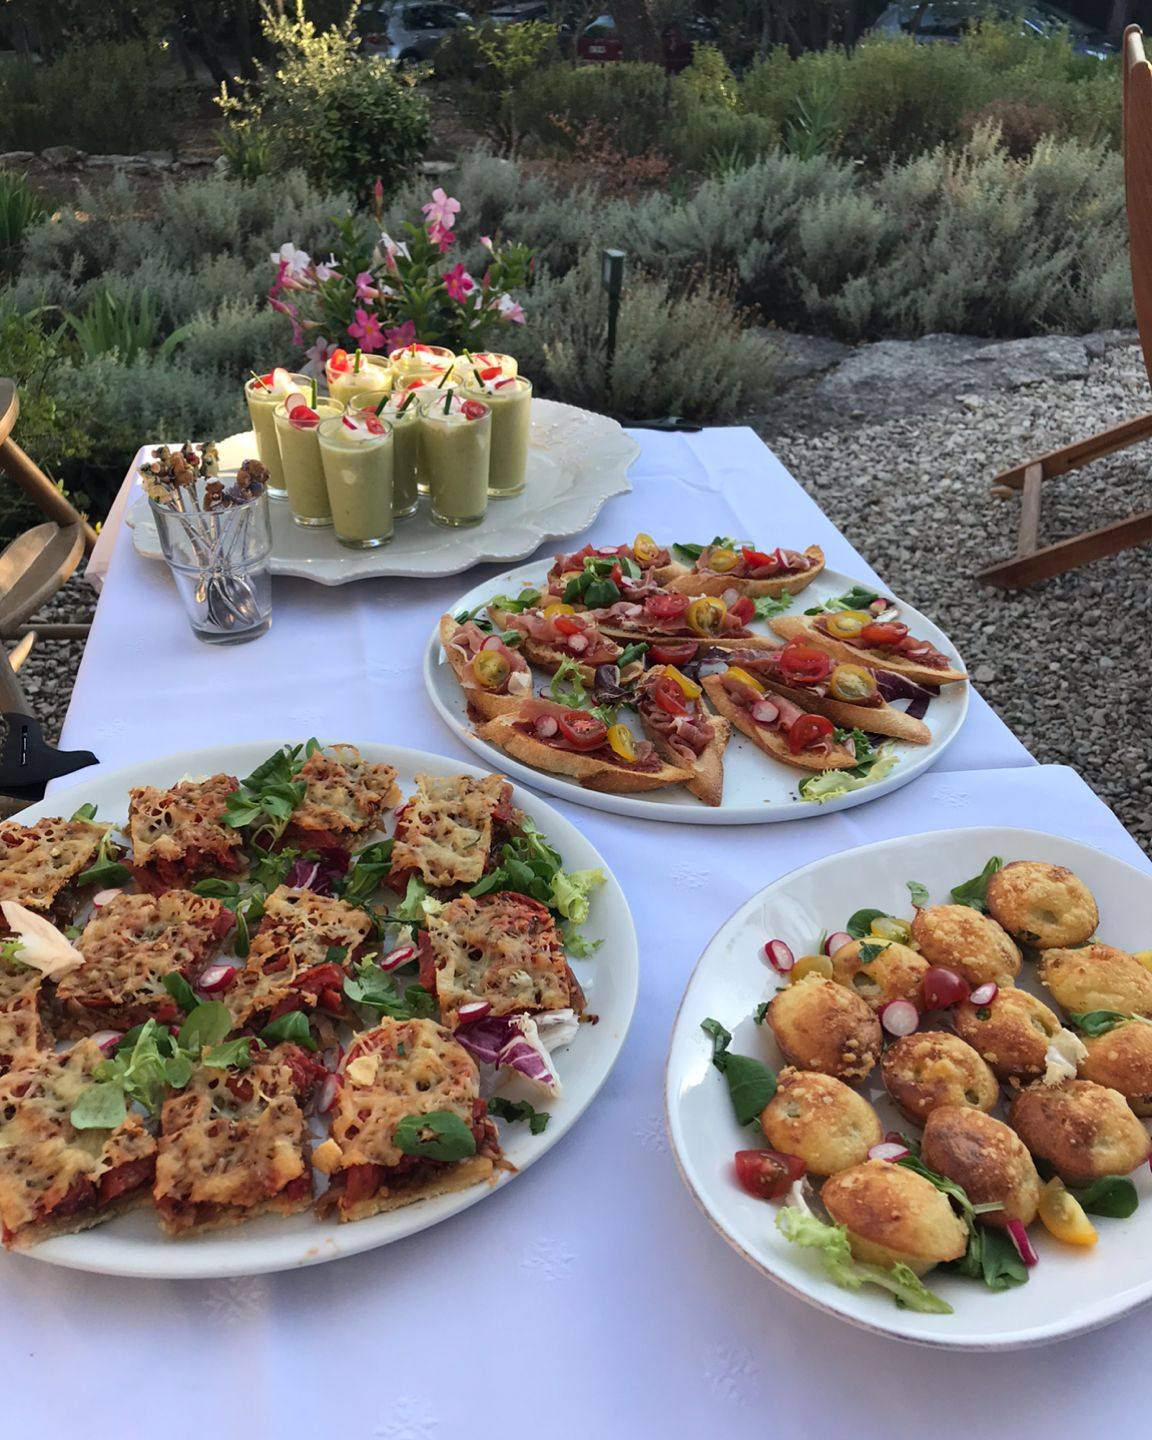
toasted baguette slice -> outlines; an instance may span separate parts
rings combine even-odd
[[[656,582],[668,589],[694,595],[722,595],[726,590],[733,589],[742,595],[754,599],[767,596],[798,595],[815,580],[825,566],[824,552],[817,546],[808,546],[803,553],[812,561],[805,569],[763,579],[743,578],[732,578],[722,573],[699,571],[695,568],[673,563],[655,572]]]
[[[516,728],[520,716],[509,712],[474,728],[475,733],[505,753],[538,770],[570,777],[584,788],[611,793],[637,793],[689,782],[693,777],[692,771],[665,763],[657,770],[642,771],[630,769],[625,763],[609,761],[600,755],[557,749]]]
[[[918,662],[890,655],[882,650],[854,647],[827,635],[812,624],[812,616],[784,616],[771,621],[772,629],[787,640],[801,640],[813,644],[838,660],[902,674],[922,684],[937,685],[967,681],[968,677],[965,671],[951,668],[937,669]]]
[[[660,755],[672,765],[681,766],[688,765],[694,777],[686,783],[686,788],[704,804],[715,807],[721,805],[723,788],[723,755],[731,736],[731,724],[723,717],[703,712],[713,727],[713,737],[704,750],[689,763],[674,748],[667,737],[652,721],[653,705],[645,697],[650,676],[657,680],[662,678],[666,667],[656,666],[647,672],[646,680],[637,697],[637,710],[643,730]]]
[[[771,637],[752,633],[742,636],[697,637],[691,634],[675,634],[654,630],[642,632],[613,627],[610,623],[600,625],[602,633],[618,641],[658,644],[662,642],[677,643],[684,641],[696,641],[697,649],[713,647],[730,648],[734,647],[773,650],[780,648],[777,641]]]
[[[553,675],[566,660],[576,660],[575,656],[525,634],[520,648],[521,652],[532,665]],[[644,672],[643,659],[631,662],[620,671],[620,684],[629,685]],[[516,629],[508,612],[489,610],[493,623],[503,629]],[[590,686],[595,680],[595,665],[579,663],[578,669],[581,679]],[[604,631],[600,631],[607,638],[616,640]]]
[[[869,733],[887,736],[914,744],[927,744],[931,742],[931,732],[925,723],[887,704],[876,707],[856,705],[827,696],[818,696],[803,688],[789,687],[758,671],[756,676],[767,688],[811,712],[823,715],[845,728],[858,728]]]
[[[701,682],[710,701],[716,710],[759,748],[773,758],[800,769],[821,771],[854,767],[858,763],[854,755],[842,746],[833,745],[827,754],[800,753],[792,754],[784,735],[757,725],[744,708],[732,701],[724,688],[720,675],[703,677]]]
[[[457,630],[461,628],[450,614],[446,614],[440,619],[439,632],[442,646],[448,661],[465,694],[469,716],[474,722],[478,719],[489,719],[518,707],[524,697],[485,690],[476,684],[470,673],[470,662],[450,643]]]

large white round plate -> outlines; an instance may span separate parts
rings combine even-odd
[[[1147,946],[1152,905],[1152,876],[1077,842],[1024,829],[977,828],[902,837],[825,858],[777,880],[746,903],[723,925],[705,950],[687,987],[674,1027],[667,1066],[666,1099],[668,1128],[681,1173],[708,1219],[745,1258],[795,1296],[866,1329],[931,1346],[994,1350],[1040,1344],[1114,1321],[1152,1296],[1152,1177],[1144,1166],[1133,1176],[1142,1204],[1131,1220],[1098,1220],[1099,1242],[1090,1252],[1063,1246],[1035,1225],[1029,1232],[1040,1256],[1027,1284],[997,1294],[974,1281],[932,1272],[926,1282],[955,1308],[952,1315],[926,1315],[900,1309],[875,1286],[849,1293],[828,1280],[815,1253],[786,1242],[775,1227],[776,1207],[742,1192],[732,1176],[732,1154],[757,1143],[757,1133],[736,1123],[723,1079],[710,1063],[711,1046],[699,1023],[710,1015],[733,1032],[732,1049],[777,1066],[783,1063],[768,1026],[756,1027],[751,1014],[781,983],[762,957],[766,939],[782,937],[799,952],[810,949],[823,930],[839,929],[856,909],[873,907],[908,917],[912,912],[905,881],[921,881],[935,902],[946,901],[951,887],[979,873],[990,856],[1047,861],[1069,867],[1087,883],[1100,903],[1102,939],[1129,950]],[[874,1075],[864,1088],[887,1128],[908,1129]],[[1021,985],[1052,1002],[1025,967]]]
[[[216,1278],[292,1269],[357,1254],[422,1231],[504,1188],[512,1177],[504,1177],[496,1187],[483,1185],[349,1224],[315,1220],[309,1213],[288,1217],[264,1217],[236,1227],[178,1241],[165,1238],[147,1207],[80,1234],[52,1239],[25,1253],[37,1259],[82,1270],[147,1278]],[[505,1153],[520,1172],[539,1159],[565,1135],[593,1100],[614,1065],[631,1020],[638,986],[638,955],[634,928],[625,895],[598,852],[569,821],[540,799],[517,788],[514,799],[557,848],[569,868],[604,868],[609,878],[593,895],[591,917],[583,930],[590,939],[602,939],[605,959],[571,960],[599,1024],[582,1026],[570,1047],[555,1052],[564,1094],[548,1106],[553,1118],[544,1132],[534,1137],[523,1124],[501,1126]],[[83,802],[97,803],[101,818],[125,818],[130,786],[167,786],[182,778],[216,773],[247,774],[282,742],[270,741],[179,753],[78,783],[21,812],[20,822],[73,813]],[[402,791],[411,793],[417,771],[482,778],[486,771],[426,752],[365,743],[358,748],[368,760],[394,765]]]
[[[709,807],[678,786],[631,796],[587,790],[567,777],[547,774],[509,757],[476,736],[467,717],[464,695],[443,652],[437,631],[433,633],[425,656],[424,673],[426,689],[439,714],[458,737],[489,764],[547,793],[600,810],[664,821],[697,824],[742,824],[787,821],[867,803],[903,786],[933,764],[954,739],[968,711],[969,685],[950,684],[931,702],[925,719],[933,740],[923,747],[894,742],[900,759],[884,779],[819,804],[799,798],[797,786],[810,772],[774,761],[736,731],[725,752],[723,804]],[[525,584],[540,584],[551,562],[536,562],[516,568],[473,588],[449,608],[452,615],[473,609],[487,598],[504,592],[514,594]],[[794,598],[790,613],[798,614],[822,600],[846,593],[857,581],[836,571],[824,571],[814,583]],[[912,632],[932,643],[959,666],[964,666],[948,637],[920,612],[893,596]],[[770,634],[767,623],[752,628]]]
[[[373,576],[439,577],[459,573],[481,563],[511,561],[533,553],[545,540],[577,534],[591,524],[609,498],[630,492],[627,469],[640,453],[640,446],[611,418],[553,401],[534,399],[526,488],[519,496],[491,502],[482,524],[454,530],[432,522],[426,498],[415,515],[397,522],[393,542],[379,549],[359,551],[340,546],[330,527],[306,528],[294,524],[287,502],[272,501],[272,572],[334,586]],[[163,558],[147,500],[140,495],[126,513],[137,551],[149,558]],[[252,432],[225,438],[219,446],[222,470],[234,469],[256,451]]]

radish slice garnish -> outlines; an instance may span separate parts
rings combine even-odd
[[[721,597],[726,605],[731,606],[737,603],[740,598],[740,592],[733,587],[730,587],[723,592]]]
[[[91,1038],[106,1055],[112,1052],[123,1037],[123,1032],[112,1030],[103,1030],[93,1034]]]
[[[317,1112],[321,1114],[328,1113],[332,1108],[340,1091],[341,1083],[339,1076],[334,1073],[329,1073],[323,1081],[317,1094],[316,1107]]]
[[[501,637],[497,635],[491,635],[486,638],[481,646],[481,650],[498,650],[503,648],[504,643]]]
[[[775,939],[764,944],[764,954],[771,966],[780,974],[786,974],[790,972],[795,964],[795,957],[789,946],[783,940]]]
[[[894,1036],[901,1037],[912,1034],[918,1027],[920,1016],[916,1006],[909,1001],[902,999],[896,999],[885,1005],[881,1010],[879,1016],[883,1028]]]
[[[840,931],[829,934],[824,944],[824,953],[831,957],[840,949],[853,942],[853,938],[847,931]]]
[[[409,944],[398,947],[381,958],[378,963],[380,968],[386,971],[394,970],[414,959],[417,953],[414,945]]]
[[[271,373],[271,388],[274,393],[283,394],[292,388],[292,375],[284,368],[276,366]]]
[[[99,908],[109,903],[123,892],[120,888],[107,888],[99,891],[93,895],[92,902],[95,907]]]
[[[492,1009],[491,1002],[484,1000],[465,1003],[457,1009],[457,1018],[463,1024],[481,1019],[488,1015]]]
[[[996,982],[987,982],[972,991],[969,997],[970,1003],[976,1006],[984,1006],[990,1004],[995,998],[998,993],[998,986]]]
[[[1026,1227],[1020,1219],[1016,1218],[1009,1221],[1005,1227],[1009,1236],[1026,1267],[1034,1267],[1038,1262],[1039,1257],[1033,1246],[1027,1233]]]
[[[871,1147],[868,1151],[868,1159],[894,1162],[902,1158],[910,1153],[908,1146],[902,1143],[885,1140]]]
[[[211,994],[223,991],[229,988],[234,981],[238,972],[236,967],[228,964],[218,963],[207,967],[201,974],[197,982],[196,988],[202,992]]]
[[[558,730],[558,720],[552,715],[542,715],[536,721],[534,727],[537,737],[544,739],[549,739],[555,736]]]
[[[750,708],[750,715],[758,724],[769,725],[775,722],[779,716],[780,712],[779,706],[765,698],[756,701]]]
[[[580,633],[576,633],[567,637],[567,644],[569,649],[574,653],[579,654],[587,650],[589,642],[587,636]]]

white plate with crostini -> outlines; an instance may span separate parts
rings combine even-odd
[[[696,965],[675,1021],[667,1063],[665,1104],[668,1130],[681,1175],[709,1222],[747,1261],[796,1297],[867,1330],[935,1347],[996,1351],[1051,1342],[1110,1323],[1152,1298],[1152,1176],[1143,1164],[1133,1175],[1141,1206],[1126,1220],[1094,1218],[1100,1241],[1088,1250],[1058,1243],[1037,1222],[1027,1232],[1040,1257],[1026,1284],[995,1293],[978,1282],[930,1270],[924,1283],[953,1307],[953,1314],[925,1314],[899,1309],[888,1294],[871,1285],[854,1292],[838,1288],[824,1273],[817,1252],[788,1243],[775,1226],[779,1204],[756,1199],[738,1187],[731,1164],[736,1150],[767,1145],[757,1125],[742,1127],[736,1121],[722,1075],[711,1064],[712,1043],[699,1025],[711,1016],[733,1033],[731,1049],[778,1069],[783,1063],[768,1024],[756,1026],[753,1012],[785,982],[766,962],[762,949],[767,940],[781,938],[799,955],[814,948],[823,932],[839,930],[857,909],[874,908],[910,919],[913,911],[906,882],[923,883],[933,903],[948,903],[950,888],[978,874],[990,857],[1045,861],[1069,867],[1090,887],[1100,907],[1100,936],[1106,943],[1134,951],[1148,945],[1152,919],[1152,876],[1076,841],[1022,829],[992,826],[901,837],[830,856],[779,878],[744,904],[716,933]],[[858,1090],[874,1103],[884,1128],[918,1133],[889,1101],[875,1072]],[[1056,1008],[1026,960],[1018,982]]]
[[[339,545],[331,528],[296,526],[286,501],[271,500],[272,572],[331,586],[377,576],[431,578],[452,575],[486,562],[506,562],[528,556],[547,540],[578,534],[592,524],[609,498],[630,492],[627,469],[640,453],[640,446],[611,418],[554,401],[533,399],[527,479],[524,491],[514,497],[490,501],[484,521],[473,527],[451,528],[433,522],[425,496],[415,514],[396,522],[394,538],[387,546],[361,551]],[[141,494],[126,513],[136,550],[147,558],[163,559],[159,540],[147,500]],[[256,454],[255,437],[251,431],[224,438],[219,445],[221,466],[225,473]],[[134,461],[137,467],[153,447],[145,447]]]
[[[554,1052],[563,1092],[560,1098],[535,1104],[550,1111],[552,1120],[540,1135],[532,1135],[525,1124],[500,1124],[503,1151],[517,1169],[495,1183],[416,1202],[404,1208],[345,1225],[305,1213],[289,1217],[269,1216],[180,1240],[165,1238],[149,1206],[80,1233],[51,1239],[20,1253],[53,1264],[100,1273],[157,1279],[206,1279],[291,1270],[369,1251],[431,1227],[501,1190],[560,1141],[590,1105],[616,1062],[631,1020],[638,988],[638,949],[628,901],[603,858],[573,824],[535,795],[515,786],[514,802],[534,821],[571,869],[603,868],[607,881],[592,893],[590,918],[580,929],[589,940],[607,942],[589,959],[568,958],[599,1023],[581,1025],[572,1045]],[[83,780],[20,812],[20,823],[73,813],[84,803],[96,804],[99,819],[125,820],[131,786],[166,787],[182,779],[223,772],[244,777],[283,743],[271,740],[177,753]],[[393,765],[403,794],[412,793],[416,773],[484,777],[487,771],[430,753],[367,742],[357,747],[368,761]],[[502,1096],[530,1098],[513,1080],[495,1087]],[[390,815],[383,834],[393,831]]]
[[[813,772],[775,761],[735,730],[724,756],[724,799],[719,807],[706,806],[681,786],[628,795],[591,791],[565,777],[537,770],[505,754],[477,736],[467,715],[464,693],[446,659],[437,630],[430,638],[424,661],[425,684],[432,703],[449,728],[487,764],[552,795],[604,811],[669,822],[697,824],[752,824],[788,821],[867,803],[902,787],[935,763],[956,737],[968,711],[969,685],[963,682],[942,687],[940,696],[931,701],[924,719],[932,735],[930,743],[918,746],[889,740],[899,759],[888,775],[842,795],[818,802],[801,798],[797,786]],[[448,609],[454,615],[473,610],[487,598],[503,593],[515,595],[523,586],[543,584],[551,559],[522,565],[471,589]],[[788,615],[802,615],[805,609],[844,594],[860,582],[839,572],[826,570],[807,588],[792,599]],[[892,596],[911,632],[930,642],[960,668],[966,668],[948,637],[923,614]],[[535,669],[535,693],[545,690],[550,677]],[[639,735],[640,727],[633,712],[624,711],[621,716]],[[772,634],[769,623],[760,621],[749,627],[757,633]]]

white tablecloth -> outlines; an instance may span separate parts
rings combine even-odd
[[[718,926],[755,888],[816,857],[889,836],[975,824],[1017,824],[1068,834],[1143,867],[1149,862],[1107,809],[1070,769],[1037,766],[977,696],[964,734],[938,768],[904,789],[869,805],[784,826],[691,829],[564,807],[614,867],[634,910],[643,953],[639,1008],[622,1057],[602,1094],[570,1136],[539,1165],[467,1214],[385,1250],[295,1274],[211,1283],[140,1283],[58,1271],[24,1256],[0,1258],[0,1352],[5,1360],[5,1432],[54,1437],[76,1416],[122,1431],[276,1439],[319,1431],[393,1440],[486,1440],[531,1427],[551,1437],[716,1435],[732,1437],[966,1436],[997,1432],[1008,1419],[1020,1440],[1049,1440],[1085,1429],[1135,1436],[1152,1389],[1142,1351],[1146,1314],[1075,1342],[1010,1357],[940,1355],[860,1333],[795,1301],[745,1265],[709,1227],[678,1178],[662,1124],[663,1065],[674,1012],[698,953]],[[135,557],[119,536],[66,728],[66,744],[91,746],[107,764],[233,737],[364,739],[415,745],[470,759],[439,722],[420,689],[420,653],[439,611],[478,576],[442,583],[380,582],[332,592],[289,580],[275,584],[276,622],[268,638],[233,650],[213,651],[192,641],[163,568]],[[637,492],[610,505],[590,536],[602,543],[645,529],[686,540],[726,530],[825,546],[831,565],[864,577],[872,574],[749,431],[647,437],[633,476]]]

